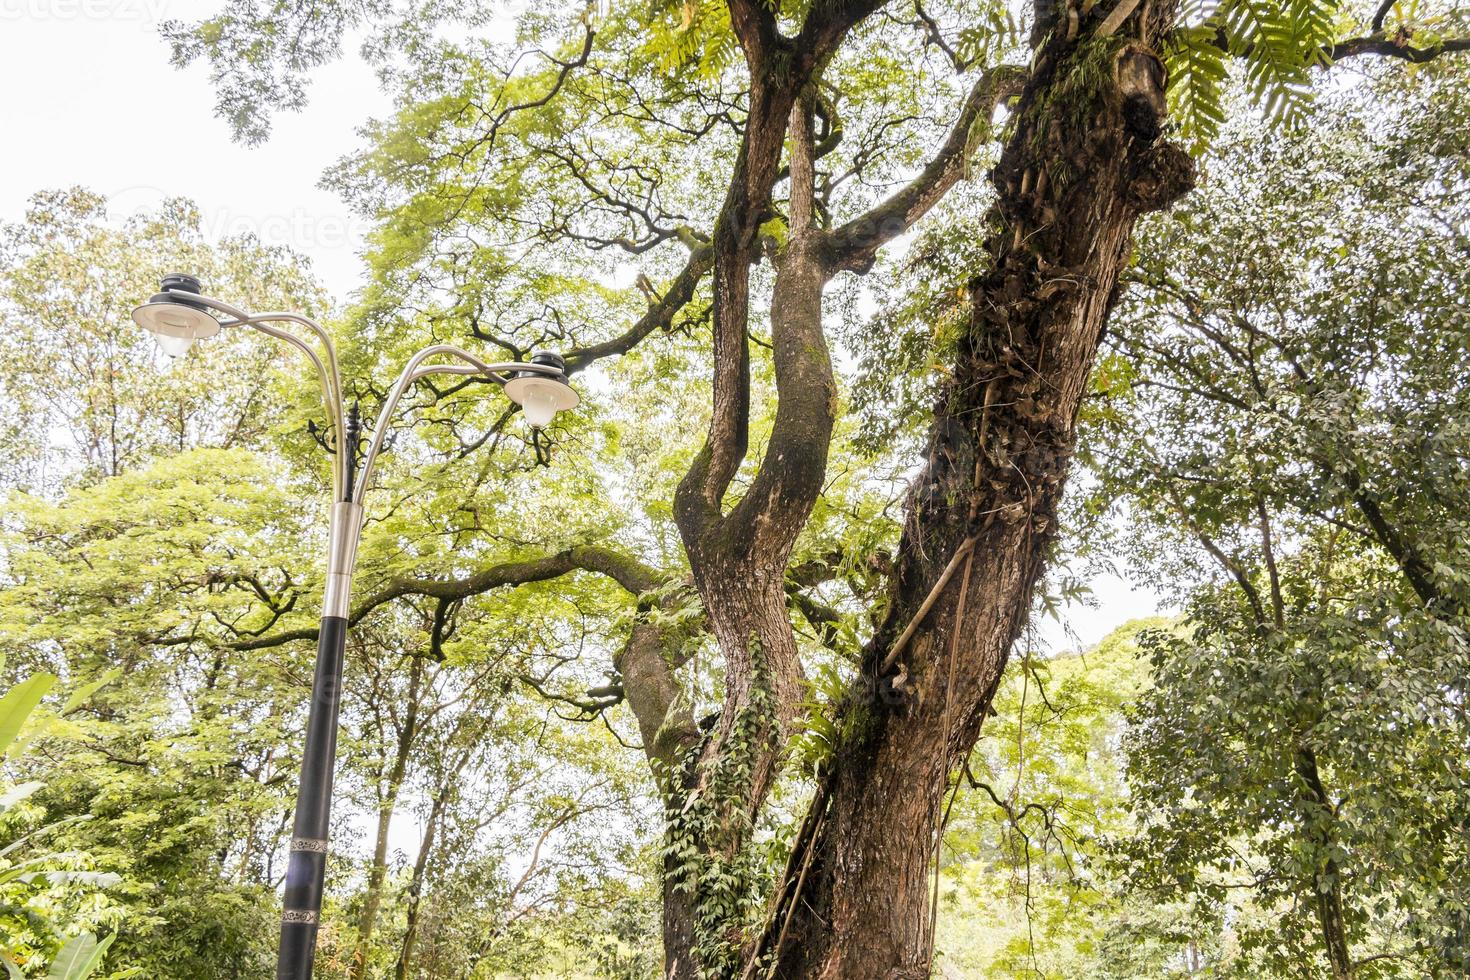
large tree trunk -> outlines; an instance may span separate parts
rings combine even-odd
[[[1157,138],[1164,115],[1163,66],[1153,51],[1172,20],[1173,0],[1146,1],[1116,35],[1097,36],[1100,12],[1070,41],[1061,27],[1037,54],[1007,146],[994,175],[998,195],[988,247],[992,266],[972,282],[970,327],[953,354],[953,378],[938,403],[924,471],[912,490],[890,610],[866,653],[867,675],[847,707],[846,737],[832,759],[792,865],[804,884],[784,887],[763,950],[777,949],[777,976],[788,977],[918,978],[928,976],[932,954],[931,873],[944,795],[955,767],[972,749],[1011,648],[1020,633],[1055,529],[1057,507],[1071,458],[1076,416],[1139,215],[1170,203],[1192,186],[1193,168],[1187,154]]]
[[[802,669],[786,595],[786,571],[794,545],[820,494],[836,411],[836,386],[821,319],[823,288],[829,276],[814,222],[814,164],[810,97],[798,97],[803,83],[785,73],[787,55],[761,54],[763,41],[754,41],[751,111],[735,183],[716,230],[714,415],[707,444],[679,486],[674,509],[695,584],[724,663],[724,696],[718,722],[692,762],[687,784],[669,805],[669,837],[682,857],[666,866],[666,890],[689,895],[693,939],[708,951],[703,955],[665,949],[669,977],[723,971],[741,952],[744,924],[735,909],[749,884],[735,868],[772,783],[802,703]],[[773,361],[778,398],[774,425],[757,473],[739,502],[726,509],[725,495],[747,449],[749,402],[747,335],[749,266],[757,253],[756,235],[779,165],[789,110],[792,123],[790,235],[777,257],[771,316]]]
[[[658,783],[670,823],[693,787],[693,768],[686,763],[696,754],[700,740],[699,731],[673,674],[673,665],[683,661],[682,647],[688,639],[641,616],[634,624],[623,649],[614,660],[631,708],[638,723],[644,751]],[[667,855],[663,863],[662,902],[662,936],[665,955],[664,976],[669,980],[693,980],[698,974],[694,960],[695,926],[691,894],[683,888],[677,856]]]
[[[785,572],[792,548],[821,492],[836,407],[835,383],[821,320],[822,290],[827,277],[814,250],[810,106],[796,95],[802,84],[787,75],[787,60],[752,41],[751,111],[735,179],[715,231],[714,303],[714,410],[708,442],[678,488],[674,511],[694,579],[725,664],[725,696],[718,727],[705,752],[706,760],[726,757],[736,727],[759,695],[766,694],[773,716],[759,718],[747,786],[737,804],[752,812],[758,808],[773,777],[779,747],[801,704],[801,665],[787,607]],[[787,128],[788,111],[799,123],[799,135],[793,139],[790,240],[778,259],[771,314],[773,358],[778,401],[771,438],[750,488],[728,512],[724,497],[747,451],[750,406],[748,341],[749,267],[759,254],[758,227],[767,214]]]

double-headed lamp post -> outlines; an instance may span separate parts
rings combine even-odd
[[[294,313],[251,314],[201,294],[200,282],[190,275],[166,275],[159,293],[133,311],[133,319],[152,334],[166,353],[179,357],[195,340],[214,336],[224,329],[248,327],[293,345],[310,359],[320,378],[324,407],[336,434],[326,585],[299,790],[283,896],[283,911],[277,973],[278,980],[307,980],[311,977],[328,847],[330,805],[351,583],[362,526],[363,499],[391,419],[403,394],[417,379],[439,373],[484,377],[502,385],[508,398],[519,404],[531,426],[544,427],[558,411],[575,407],[580,399],[568,383],[562,358],[554,354],[535,354],[528,362],[486,363],[458,347],[436,343],[410,357],[383,405],[364,454],[357,453],[356,417],[346,416],[338,362],[330,335],[310,318]],[[310,341],[292,332],[289,325],[310,333]],[[458,363],[429,363],[439,357],[454,358]]]

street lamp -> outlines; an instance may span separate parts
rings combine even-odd
[[[337,357],[330,335],[310,318],[293,313],[250,314],[202,294],[198,278],[174,273],[162,279],[161,291],[131,314],[171,357],[183,355],[196,339],[210,338],[226,328],[248,327],[293,345],[310,359],[321,383],[323,404],[337,435],[333,466],[333,493],[324,602],[301,773],[284,893],[277,980],[307,980],[311,977],[328,849],[329,817],[351,583],[362,526],[363,499],[391,419],[403,394],[416,380],[437,373],[484,377],[501,384],[509,398],[519,404],[531,425],[543,428],[558,411],[574,408],[580,399],[567,382],[564,360],[558,355],[540,352],[524,362],[487,364],[455,345],[433,344],[410,357],[383,405],[365,451],[358,455],[356,417],[347,418]],[[279,326],[286,323],[310,331],[314,344]],[[461,363],[428,363],[436,357],[451,357]]]

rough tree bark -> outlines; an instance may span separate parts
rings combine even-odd
[[[802,887],[788,881],[761,947],[781,977],[915,978],[928,976],[932,953],[931,868],[949,776],[973,746],[1013,643],[1020,634],[1055,526],[1056,510],[1073,449],[1075,419],[1139,215],[1170,204],[1193,185],[1193,165],[1182,149],[1158,140],[1164,117],[1164,69],[1156,52],[1174,17],[1173,0],[1144,0],[1113,34],[1098,29],[1109,12],[1101,7],[1071,35],[1059,29],[1036,53],[1011,134],[993,177],[997,192],[986,268],[972,283],[969,329],[952,353],[954,374],[936,406],[925,470],[913,488],[887,617],[866,651],[866,676],[846,707],[845,732],[797,845]]]
[[[661,624],[649,615],[659,603],[671,608],[683,597],[677,596],[651,599],[656,581],[629,581],[622,583],[638,598],[638,614],[623,647],[614,662],[639,729],[643,749],[654,774],[666,812],[671,816],[682,806],[693,786],[692,769],[684,763],[697,752],[702,736],[675,676],[675,671],[687,658],[689,635],[682,629]],[[691,976],[695,967],[691,956],[695,941],[695,926],[689,893],[681,889],[676,861],[671,857],[665,859],[662,887],[662,939],[670,975]]]
[[[783,585],[791,548],[820,490],[835,411],[835,386],[820,323],[820,282],[816,287],[817,314],[813,322],[811,288],[803,263],[793,258],[778,265],[771,334],[779,402],[777,423],[758,474],[747,495],[726,513],[725,496],[747,453],[750,406],[748,331],[751,267],[760,256],[759,227],[770,214],[771,193],[779,174],[788,116],[817,64],[835,47],[843,31],[827,37],[818,9],[808,19],[808,46],[779,35],[773,10],[750,0],[730,3],[732,25],[742,45],[750,72],[749,113],[732,180],[713,234],[713,410],[707,442],[677,489],[675,515],[696,585],[725,662],[726,693],[718,730],[704,751],[705,759],[723,758],[758,676],[770,686],[776,717],[760,720],[767,730],[754,737],[748,784],[736,805],[752,811],[761,803],[774,772],[776,753],[772,749],[795,716],[800,700],[800,667]],[[726,851],[740,842],[732,838],[715,845]],[[827,14],[844,8],[828,5]]]

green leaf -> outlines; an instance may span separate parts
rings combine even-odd
[[[1171,39],[1168,58],[1169,68],[1169,94],[1172,114],[1179,121],[1182,133],[1195,152],[1201,152],[1217,135],[1225,120],[1223,86],[1226,79],[1225,54],[1215,43],[1215,28],[1207,24],[1176,31]]]
[[[0,751],[7,751],[18,735],[22,727],[47,692],[53,687],[57,680],[56,676],[48,673],[39,673],[12,687],[0,701]]]
[[[99,689],[118,677],[121,672],[119,668],[113,668],[95,680],[81,686],[71,693],[60,712],[61,715],[66,715],[84,703]]]
[[[85,980],[92,975],[100,964],[103,956],[115,938],[116,933],[99,943],[93,934],[85,933],[71,938],[53,960],[47,974],[47,980]]]

